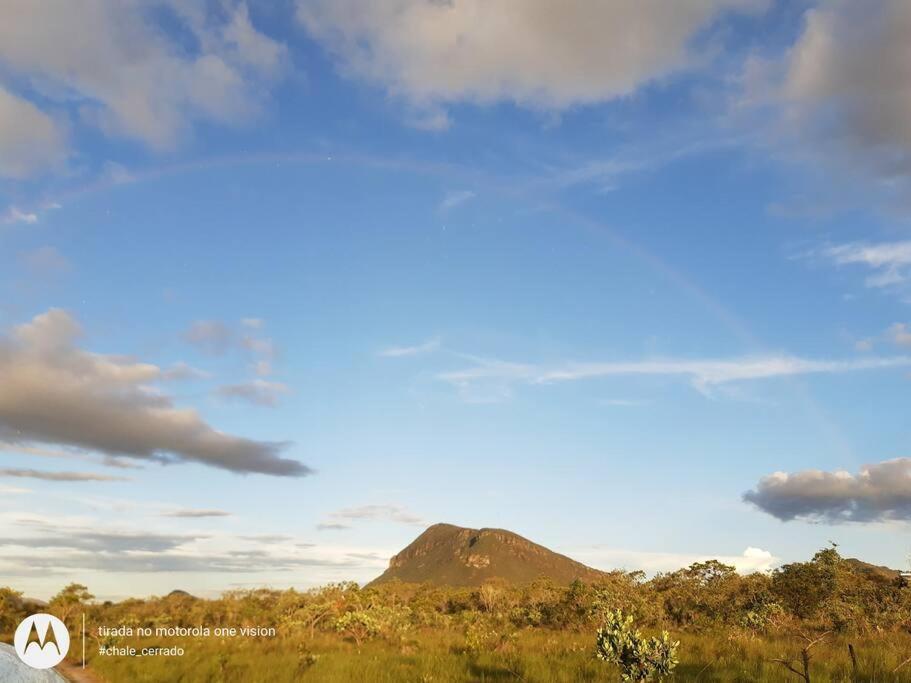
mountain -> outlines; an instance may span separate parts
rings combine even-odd
[[[462,586],[478,586],[494,578],[517,584],[530,582],[541,577],[547,577],[560,584],[568,584],[576,579],[591,581],[604,577],[603,573],[532,542],[510,531],[499,529],[470,529],[447,524],[435,524],[427,529],[403,550],[391,558],[389,567],[381,576],[374,580],[374,584],[398,580],[410,583],[428,582],[437,585]]]

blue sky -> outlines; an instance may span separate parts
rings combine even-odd
[[[665,571],[710,556],[749,572],[804,558],[832,539],[850,556],[903,568],[910,550],[911,462],[906,400],[911,375],[910,82],[905,36],[911,12],[900,0],[872,2],[862,16],[850,2],[808,3],[715,0],[699,3],[539,2],[308,0],[262,3],[94,2],[77,12],[67,3],[21,3],[0,26],[0,582],[43,596],[76,579],[106,598],[183,589],[205,595],[241,585],[305,586],[343,579],[370,580],[392,555],[432,522],[507,528],[595,566]]]

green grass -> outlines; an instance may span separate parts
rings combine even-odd
[[[130,682],[224,682],[361,681],[390,682],[520,681],[548,683],[619,680],[615,668],[594,659],[592,635],[535,629],[523,631],[509,651],[473,653],[466,651],[462,635],[436,631],[414,634],[405,643],[395,645],[379,640],[366,643],[361,647],[324,633],[311,640],[183,640],[186,653],[182,658],[134,658],[90,657],[90,667],[111,683]],[[680,662],[673,680],[711,682],[794,681],[798,678],[770,659],[783,656],[797,658],[800,645],[785,638],[757,638],[724,633],[680,635]],[[811,672],[814,681],[853,681],[847,645],[853,643],[858,656],[858,681],[883,682],[911,681],[911,664],[893,675],[892,670],[911,653],[911,635],[891,634],[886,637],[833,637],[813,649]]]

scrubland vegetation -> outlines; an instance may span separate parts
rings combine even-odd
[[[833,547],[818,552],[811,561],[786,565],[769,574],[738,575],[732,568],[711,560],[646,580],[641,573],[613,572],[598,582],[560,586],[543,579],[520,587],[493,582],[472,589],[396,583],[362,588],[354,584],[332,585],[306,592],[261,590],[230,592],[213,601],[178,593],[162,598],[96,604],[83,586],[68,586],[46,608],[69,621],[75,634],[84,611],[91,631],[96,626],[276,627],[275,638],[178,638],[186,654],[180,657],[102,657],[96,652],[101,645],[173,646],[176,639],[99,637],[91,634],[87,648],[89,667],[107,681],[589,681],[638,680],[760,681],[911,681],[911,590],[896,579],[843,560]],[[16,592],[0,588],[0,631],[7,642],[25,607]],[[640,664],[651,658],[657,666]]]

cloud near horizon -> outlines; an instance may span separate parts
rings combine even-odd
[[[36,571],[49,575],[71,575],[75,572],[86,571],[116,574],[127,573],[165,573],[237,574],[302,572],[308,568],[338,569],[346,571],[380,569],[387,554],[375,548],[324,546],[298,542],[291,536],[236,536],[232,534],[155,531],[134,527],[110,527],[108,520],[94,519],[91,524],[74,524],[56,519],[17,519],[0,527],[0,574],[7,576],[35,576]]]
[[[755,547],[747,547],[741,555],[723,555],[674,553],[664,552],[631,550],[598,546],[591,546],[583,548],[564,550],[568,555],[593,567],[609,571],[621,568],[628,570],[641,570],[649,574],[660,572],[675,571],[697,562],[716,560],[733,567],[740,573],[744,574],[768,571],[781,561],[770,551]]]
[[[82,332],[77,322],[62,309],[52,309],[13,329],[8,336],[0,336],[0,438],[14,444],[42,443],[69,446],[119,456],[163,462],[194,462],[239,473],[258,473],[282,476],[305,476],[313,471],[298,461],[280,457],[288,443],[256,441],[226,434],[211,427],[194,410],[175,408],[171,398],[153,386],[166,373],[158,366],[80,350],[74,343]]]
[[[898,458],[877,463],[864,465],[857,474],[841,471],[806,470],[794,473],[776,472],[761,479],[756,488],[745,493],[743,499],[765,512],[785,522],[797,519],[830,523],[859,522],[911,521],[911,458]]]

